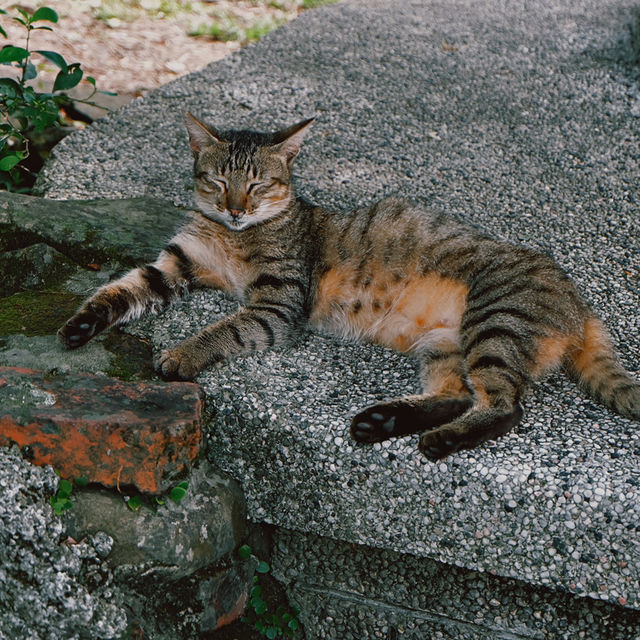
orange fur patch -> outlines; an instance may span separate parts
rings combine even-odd
[[[560,365],[572,340],[571,337],[563,334],[556,334],[554,335],[545,337],[539,340],[535,356],[535,363],[533,367],[532,373],[534,377],[540,376],[547,371],[551,370]]]
[[[611,353],[612,347],[608,334],[601,321],[596,318],[589,318],[585,321],[584,328],[584,334],[581,343],[572,353],[573,365],[578,372],[582,372],[591,368],[595,357],[602,355],[602,353]]]
[[[426,341],[431,347],[439,341],[456,342],[461,318],[465,308],[468,288],[463,282],[431,274],[424,276],[414,275],[403,281],[393,281],[392,274],[381,268],[380,275],[376,274],[375,265],[371,264],[370,268],[372,276],[368,286],[363,283],[356,283],[356,270],[351,266],[336,267],[328,271],[319,283],[315,305],[311,315],[312,324],[347,337],[356,337],[385,345],[400,351],[416,351],[427,347]]]
[[[434,372],[430,377],[430,382],[433,381],[424,391],[430,395],[458,397],[469,395],[469,390],[456,371],[450,371]]]

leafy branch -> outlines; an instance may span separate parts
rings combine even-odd
[[[32,32],[39,30],[54,31],[47,23],[56,24],[59,16],[52,8],[44,6],[31,13],[16,7],[17,15],[10,18],[24,27],[26,34],[24,47],[9,44],[0,49],[0,64],[12,67],[18,72],[16,78],[5,77],[0,79],[0,173],[0,181],[4,182],[6,187],[20,190],[26,174],[31,172],[23,163],[30,155],[31,134],[62,124],[60,112],[75,102],[98,106],[91,100],[97,91],[95,79],[89,76],[84,79],[93,87],[90,95],[83,99],[72,98],[65,92],[75,87],[82,81],[84,73],[79,62],[69,64],[62,55],[54,51],[30,49]],[[27,83],[38,77],[38,70],[33,61],[34,54],[51,63],[59,69],[50,92],[39,92]],[[7,38],[7,32],[0,25],[0,36]],[[8,15],[5,10],[0,9],[0,15]]]

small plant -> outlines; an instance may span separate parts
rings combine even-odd
[[[169,499],[176,503],[180,503],[186,495],[189,485],[188,481],[182,481],[171,489],[168,495]],[[135,512],[141,508],[143,503],[143,498],[138,494],[130,496],[124,496],[124,500],[130,510]],[[151,504],[155,503],[156,505],[161,506],[166,503],[166,496],[154,496]]]
[[[242,618],[242,622],[251,626],[261,634],[270,640],[283,637],[294,638],[301,625],[298,618],[300,610],[293,606],[291,612],[282,606],[278,606],[275,612],[269,610],[269,605],[263,597],[263,588],[257,575],[253,577],[253,586],[249,594],[249,602],[245,614]],[[238,554],[241,559],[246,560],[252,556],[252,548],[248,545],[243,545],[238,550]],[[265,575],[270,572],[270,566],[266,561],[260,560],[255,571],[259,574]]]
[[[130,510],[135,511],[139,510],[142,505],[142,498],[138,495],[133,495],[125,499],[127,506]]]
[[[30,13],[21,8],[16,8],[17,15],[11,18],[24,27],[26,34],[24,47],[8,45],[0,50],[0,64],[13,67],[16,78],[5,77],[0,79],[0,184],[10,190],[27,191],[26,180],[32,178],[33,171],[24,164],[31,154],[30,145],[33,134],[62,124],[61,111],[77,102],[98,106],[90,100],[97,92],[93,77],[86,77],[87,82],[94,87],[86,99],[70,98],[65,92],[79,85],[84,75],[79,62],[69,64],[58,52],[30,49],[32,32],[39,30],[53,31],[46,23],[58,23],[58,14],[46,5]],[[39,92],[27,83],[37,78],[39,70],[33,60],[34,54],[52,64],[59,69],[50,92]],[[6,31],[0,26],[0,35],[7,39]],[[6,11],[0,9],[0,15],[7,15]]]
[[[63,512],[73,507],[73,503],[70,499],[74,485],[72,481],[62,478],[60,478],[56,494],[50,498],[50,504],[54,511],[59,516],[61,516]],[[81,476],[75,479],[75,484],[81,487],[87,485],[89,481],[85,476]],[[59,472],[55,471],[57,475],[60,476]]]
[[[169,494],[169,498],[173,501],[177,503],[182,501],[186,495],[189,485],[187,481],[182,481],[172,488]]]

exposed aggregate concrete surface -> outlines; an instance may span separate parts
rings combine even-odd
[[[102,532],[82,541],[64,540],[63,524],[49,505],[46,496],[54,494],[59,480],[51,468],[35,467],[23,459],[18,449],[3,449],[0,459],[0,548],[0,638],[10,640],[37,639],[50,640],[90,638],[111,639],[121,637],[126,628],[127,618],[121,594],[113,584],[113,576],[104,559],[110,552],[113,540]]]
[[[186,110],[221,126],[266,129],[319,115],[296,166],[298,192],[323,205],[344,209],[394,192],[463,218],[499,236],[551,253],[569,273],[611,329],[626,367],[637,375],[640,358],[640,169],[640,68],[637,62],[638,10],[630,0],[515,1],[399,2],[392,0],[354,0],[311,12],[233,56],[165,86],[62,142],[43,173],[39,189],[50,198],[158,196],[189,206],[192,164],[181,117]],[[416,391],[415,363],[386,350],[311,334],[291,349],[253,355],[218,365],[200,377],[215,410],[208,437],[211,460],[242,482],[251,518],[292,529],[434,559],[640,609],[640,432],[637,424],[612,414],[590,400],[562,375],[555,375],[537,386],[526,401],[523,423],[500,440],[431,464],[418,453],[416,435],[372,446],[353,445],[348,436],[348,420],[357,410],[376,400]],[[132,330],[151,335],[157,348],[172,345],[237,307],[218,293],[198,292],[158,318],[138,323]]]

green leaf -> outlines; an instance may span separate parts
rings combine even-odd
[[[40,26],[36,27],[33,27],[33,30],[43,30],[52,31],[54,30],[50,27],[46,26]]]
[[[4,29],[0,26],[0,34],[6,38],[8,37]]]
[[[250,598],[258,597],[261,595],[262,591],[261,587],[257,585],[251,589],[250,594]]]
[[[288,623],[288,627],[292,630],[294,631],[298,629],[299,627],[299,623],[297,619],[293,618]]]
[[[128,508],[133,511],[137,511],[142,505],[142,501],[140,497],[141,496],[135,495],[130,497],[127,503]]]
[[[266,637],[270,640],[274,640],[277,636],[277,629],[274,627],[268,627],[266,631]]]
[[[44,101],[35,101],[21,108],[21,115],[27,119],[26,125],[21,128],[26,129],[31,124],[37,132],[57,123],[60,115],[56,102],[51,100]]]
[[[260,615],[264,614],[267,610],[267,604],[262,600],[260,599],[252,605],[256,614],[260,616]]]
[[[242,560],[246,560],[247,559],[251,556],[252,552],[252,550],[250,546],[245,544],[241,546],[238,550],[238,555]]]
[[[187,491],[185,487],[180,484],[170,490],[169,497],[172,501],[178,503],[183,500],[186,495]]]
[[[25,59],[29,56],[29,51],[23,48],[9,45],[0,50],[0,63],[20,62]]]
[[[50,8],[45,6],[37,9],[30,19],[31,23],[42,20],[48,21],[54,23],[58,23],[58,14],[54,10]]]
[[[95,88],[96,84],[95,78],[91,77],[92,76],[87,76],[85,79],[91,84],[92,84]]]
[[[83,487],[88,485],[89,484],[89,480],[87,476],[83,475],[81,476],[76,478],[75,480],[75,484],[80,487]]]
[[[22,89],[19,84],[15,80],[8,78],[0,78],[0,95],[10,98],[22,97]]]
[[[4,171],[8,171],[18,164],[22,159],[20,155],[16,154],[11,154],[5,156],[0,159],[0,170]]]
[[[164,506],[165,502],[160,496],[154,496],[154,499],[157,504],[162,506],[163,504]]]
[[[75,63],[68,66],[66,70],[61,70],[56,77],[54,84],[53,91],[66,90],[75,87],[81,80],[83,76],[83,72],[79,67],[79,63]]]
[[[44,50],[38,50],[34,52],[39,54],[57,66],[64,71],[68,70],[67,69],[67,64],[62,55],[61,55],[56,52]]]
[[[71,494],[73,490],[73,486],[71,482],[67,479],[61,478],[60,483],[59,481],[57,496],[61,498],[68,498]]]
[[[35,65],[30,62],[28,62],[25,69],[24,78],[25,81],[33,79],[37,77],[37,71]]]
[[[270,567],[268,563],[264,561],[260,561],[258,565],[256,570],[258,573],[265,574],[269,572],[270,571]]]
[[[69,499],[65,498],[59,498],[53,495],[50,499],[50,504],[54,511],[57,515],[61,515],[64,511],[73,508],[73,503]]]
[[[17,17],[13,17],[13,20],[20,23],[21,24],[26,27],[28,26],[27,21]]]
[[[175,486],[182,488],[186,491],[188,489],[189,485],[188,481],[184,480],[186,481],[182,481]]]

